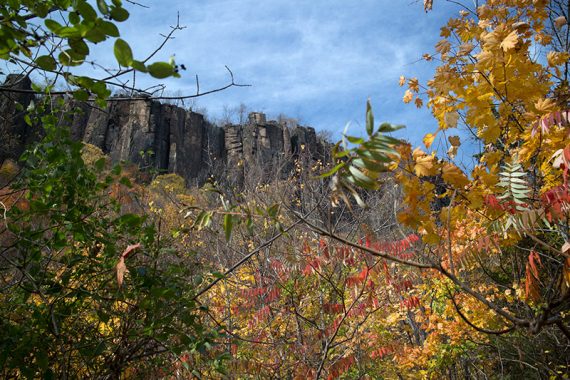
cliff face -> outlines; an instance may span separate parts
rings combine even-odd
[[[99,109],[88,103],[68,102],[69,108],[78,109],[70,123],[73,137],[98,147],[115,161],[126,161],[135,163],[144,168],[180,174],[189,185],[203,183],[208,176],[234,176],[239,181],[248,170],[255,168],[267,173],[284,174],[289,169],[287,163],[301,151],[308,151],[312,159],[324,159],[330,145],[318,140],[314,128],[298,126],[291,127],[267,120],[263,113],[251,113],[246,125],[228,125],[220,127],[208,123],[202,115],[179,107],[150,100],[111,100],[106,109]],[[28,94],[3,92],[0,104],[0,113],[3,121],[0,125],[1,140],[6,140],[9,133],[16,146],[5,152],[0,152],[0,159],[18,157],[26,144],[33,140],[33,133],[25,128],[22,115],[18,113],[16,104],[20,103],[26,109],[32,99]],[[29,81],[17,81],[18,89],[29,88]]]
[[[31,129],[24,121],[26,110],[33,98],[33,95],[23,92],[8,92],[0,94],[0,164],[7,158],[18,157],[22,154],[25,146],[33,141],[36,134]],[[28,77],[13,75],[9,75],[5,81],[4,86],[8,86],[16,90],[21,90],[25,91],[31,89],[31,82]]]

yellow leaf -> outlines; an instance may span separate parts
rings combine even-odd
[[[451,145],[448,150],[447,153],[450,158],[453,159],[456,157],[458,149],[458,147],[456,146]]]
[[[520,22],[517,22],[512,25],[514,29],[520,33],[524,33],[526,31],[530,28],[530,25],[526,22],[522,21],[518,21]]]
[[[560,52],[550,51],[547,55],[547,61],[549,66],[553,67],[558,66],[564,64],[568,61],[569,55],[568,53],[564,53]]]
[[[479,54],[475,55],[477,62],[481,65],[486,66],[490,66],[492,65],[494,60],[494,56],[492,52],[486,50],[482,50]]]
[[[467,192],[466,196],[470,203],[470,207],[474,209],[478,209],[482,207],[483,205],[483,199],[484,201],[482,194],[479,192],[475,191],[471,191]]]
[[[556,104],[552,99],[548,98],[544,98],[539,100],[534,104],[534,105],[537,111],[543,113],[548,113],[554,111],[556,107]]]
[[[518,35],[517,30],[513,31],[502,41],[500,45],[503,50],[504,51],[508,51],[514,48],[515,48],[516,45],[518,41]]]
[[[438,51],[441,55],[445,55],[449,51],[451,47],[451,43],[447,40],[445,39],[441,39],[436,45],[436,51]]]
[[[443,167],[442,172],[442,176],[445,182],[457,188],[462,188],[469,183],[469,181],[463,172],[456,166],[450,163],[446,163]]]
[[[488,188],[492,188],[497,184],[499,180],[496,174],[490,173],[487,172],[483,167],[479,166],[473,170],[473,177],[475,178],[479,178],[483,185]]]
[[[386,321],[388,324],[392,324],[400,320],[400,314],[396,312],[391,314],[387,317]]]
[[[493,32],[489,32],[491,33],[486,33],[481,36],[484,45],[483,46],[485,50],[493,50],[499,45],[499,41],[496,34]]]
[[[405,76],[400,76],[399,81],[399,85],[400,87],[404,85],[406,81],[406,80]]]
[[[412,78],[408,81],[409,89],[412,91],[417,93],[418,91],[419,93],[419,82],[417,78]]]
[[[493,151],[485,153],[480,160],[482,163],[486,163],[488,167],[490,167],[496,164],[502,159],[503,159],[503,153],[499,151]]]
[[[403,99],[404,103],[410,103],[413,99],[413,94],[410,90],[406,90]]]
[[[426,155],[426,153],[418,147],[419,148],[414,149],[414,151],[412,153],[412,157],[415,159],[419,158],[417,157],[422,157]]]
[[[460,46],[458,54],[461,55],[466,55],[470,53],[474,48],[474,45],[470,43],[465,43],[461,45]]]
[[[566,18],[563,16],[559,16],[554,20],[554,24],[558,30],[559,29],[562,28],[567,22]]]
[[[434,156],[430,155],[427,155],[416,158],[416,164],[414,167],[414,172],[419,176],[430,176],[435,174],[434,165]]]
[[[423,139],[423,142],[427,149],[429,149],[431,146],[436,136],[436,134],[429,133],[425,135]]]
[[[459,113],[456,111],[452,111],[450,112],[446,112],[444,118],[445,127],[448,129],[457,127],[459,117]]]

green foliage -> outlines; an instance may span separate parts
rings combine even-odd
[[[130,14],[123,6],[121,0],[97,0],[96,8],[86,0],[42,0],[38,1],[24,0],[8,0],[0,4],[0,59],[13,62],[17,61],[32,68],[37,68],[49,74],[61,74],[67,82],[75,88],[75,97],[79,100],[85,100],[92,94],[101,101],[110,96],[106,81],[85,77],[79,77],[72,74],[69,68],[83,65],[87,62],[90,52],[90,46],[115,38],[114,52],[117,63],[124,69],[117,74],[119,75],[130,69],[148,73],[157,78],[164,78],[178,75],[174,61],[166,62],[156,62],[148,64],[134,59],[132,50],[127,42],[120,38],[118,24],[127,20]]]
[[[527,199],[531,191],[525,179],[526,174],[522,167],[522,165],[516,161],[511,164],[507,163],[503,166],[503,170],[500,174],[500,181],[498,185],[504,189],[504,192],[497,198],[503,200],[512,201],[518,211],[524,211],[528,209],[527,204],[528,200]]]
[[[0,328],[3,332],[0,342],[0,372],[3,377],[21,376],[27,378],[76,378],[98,376],[119,376],[141,360],[173,363],[182,352],[203,353],[208,345],[212,345],[217,332],[204,328],[199,315],[199,308],[194,299],[194,279],[199,272],[197,267],[181,265],[182,253],[169,247],[169,238],[160,236],[153,220],[144,214],[121,212],[125,202],[115,194],[124,178],[119,167],[106,168],[105,159],[90,160],[93,166],[87,165],[83,158],[87,153],[82,143],[72,141],[67,129],[58,124],[59,109],[48,109],[41,103],[30,118],[32,122],[41,123],[46,137],[22,156],[23,169],[12,189],[25,201],[7,208],[6,226],[0,233],[0,246],[2,250]],[[119,258],[124,258],[126,278],[120,290],[115,280],[115,269],[119,275]],[[125,249],[132,243],[140,244],[140,250],[129,252]]]
[[[381,173],[388,171],[390,165],[399,155],[395,147],[401,143],[399,139],[386,135],[404,127],[384,122],[375,131],[374,124],[374,117],[369,100],[366,107],[366,128],[368,139],[351,136],[343,136],[342,146],[340,142],[333,148],[333,156],[338,163],[331,170],[320,176],[324,178],[333,176],[333,184],[336,195],[349,204],[349,201],[345,194],[345,190],[352,195],[359,205],[364,206],[364,203],[357,191],[358,188],[369,190],[377,190],[380,185],[379,180]],[[349,146],[350,143],[357,146]]]

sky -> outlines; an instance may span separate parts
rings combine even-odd
[[[414,146],[421,146],[424,134],[437,130],[437,123],[426,108],[418,109],[412,104],[404,104],[402,100],[406,88],[398,85],[400,76],[418,77],[421,84],[430,79],[437,65],[436,61],[427,62],[421,58],[424,53],[433,53],[435,44],[440,40],[439,30],[449,18],[457,15],[461,8],[447,0],[436,0],[432,12],[424,13],[422,0],[191,0],[123,0],[124,5],[131,12],[128,20],[118,25],[121,35],[132,47],[135,59],[143,60],[162,43],[171,26],[178,22],[184,29],[178,30],[153,59],[167,61],[172,56],[187,68],[180,77],[158,80],[146,75],[136,75],[136,88],[145,88],[161,83],[166,85],[165,95],[190,95],[196,93],[195,75],[199,77],[201,92],[225,86],[231,80],[225,66],[231,69],[237,83],[251,85],[247,87],[235,87],[184,103],[215,121],[221,119],[226,111],[244,104],[248,110],[267,113],[268,119],[276,119],[279,113],[297,119],[301,125],[312,126],[318,131],[328,131],[333,141],[340,139],[344,130],[350,135],[364,135],[365,103],[370,98],[377,122],[386,121],[407,126],[396,136],[407,139]],[[113,39],[91,48],[90,58],[105,67],[118,67],[113,54]],[[470,162],[474,148],[464,143],[455,162]],[[97,77],[107,76],[103,71],[97,74],[91,65],[82,65],[79,73]],[[442,153],[446,150],[443,138],[438,137],[432,146]]]
[[[309,1],[287,0],[160,0],[139,0],[146,8],[126,4],[131,13],[130,19],[120,25],[122,37],[130,43],[137,58],[142,58],[155,49],[178,18],[185,29],[177,32],[156,57],[165,61],[174,54],[177,62],[188,69],[182,72],[182,78],[163,81],[167,86],[167,93],[195,94],[195,74],[199,76],[201,91],[223,86],[229,81],[226,65],[234,72],[236,82],[252,86],[235,88],[197,99],[192,106],[207,110],[208,117],[214,119],[222,117],[225,108],[238,107],[242,102],[250,110],[264,112],[271,119],[282,113],[318,130],[329,130],[337,139],[349,122],[349,134],[362,134],[366,100],[370,98],[377,120],[407,125],[401,134],[418,146],[424,134],[438,127],[428,110],[419,110],[413,105],[401,102],[405,88],[397,86],[400,75],[419,78],[425,83],[434,71],[435,64],[419,60],[423,53],[433,52],[435,43],[439,40],[439,29],[448,18],[458,13],[458,7],[443,0],[436,2],[433,12],[425,14],[421,0],[315,0]],[[137,85],[152,85],[158,81],[138,77]],[[97,53],[101,60],[112,59],[111,51]]]

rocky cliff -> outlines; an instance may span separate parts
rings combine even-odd
[[[247,171],[254,168],[263,172],[275,174],[285,174],[290,167],[291,159],[305,150],[311,159],[325,159],[330,145],[317,138],[314,128],[295,125],[291,126],[267,120],[263,113],[250,113],[248,122],[243,125],[216,126],[205,120],[203,115],[179,107],[150,100],[111,100],[105,109],[98,108],[87,102],[78,103],[70,100],[67,104],[69,108],[78,110],[69,122],[74,138],[98,147],[115,161],[126,161],[138,164],[142,168],[180,174],[189,185],[203,183],[208,176],[233,176],[239,181]],[[12,86],[16,92],[0,92],[0,140],[11,141],[12,146],[0,150],[0,163],[6,158],[14,158],[21,154],[23,147],[33,139],[34,134],[24,122],[22,112],[34,98],[24,91],[30,88],[30,81],[26,78],[9,76],[4,86]]]

